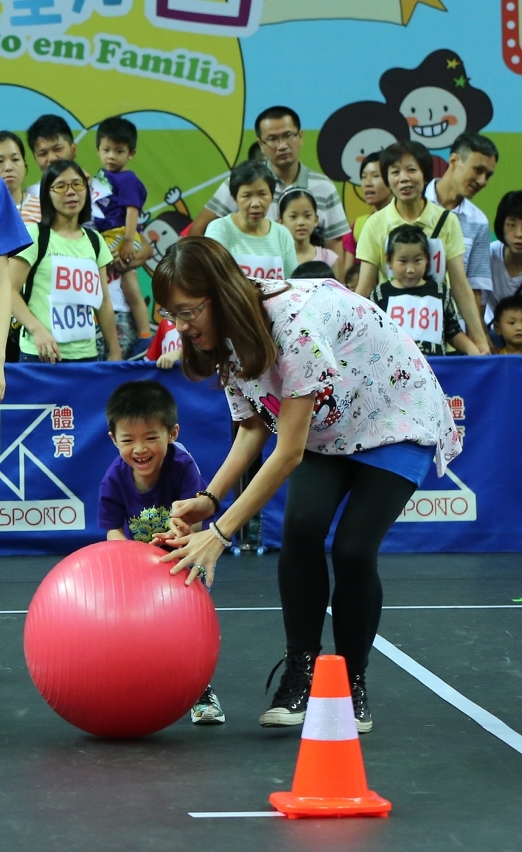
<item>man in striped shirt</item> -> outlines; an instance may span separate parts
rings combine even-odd
[[[278,201],[283,191],[290,187],[303,188],[312,193],[317,203],[319,223],[326,247],[332,249],[342,258],[343,254],[341,237],[350,230],[339,195],[335,186],[325,175],[310,169],[300,162],[299,157],[303,142],[303,133],[298,115],[292,109],[282,106],[276,106],[265,110],[256,118],[255,127],[259,145],[266,159],[266,164],[273,173],[276,181],[275,193],[267,215],[269,219],[275,221],[279,218],[278,209]],[[237,206],[229,191],[228,179],[218,189],[194,221],[190,230],[190,235],[199,235],[204,233],[210,221],[237,211]]]
[[[457,137],[451,148],[448,167],[442,178],[432,181],[426,188],[426,198],[442,207],[455,213],[459,220],[464,237],[465,251],[463,258],[467,278],[474,293],[481,317],[484,310],[485,296],[483,292],[492,290],[492,284],[490,262],[490,227],[487,217],[471,200],[478,192],[486,186],[493,174],[499,157],[498,151],[492,140],[478,134],[464,133]]]

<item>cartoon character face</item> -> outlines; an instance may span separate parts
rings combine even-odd
[[[362,162],[365,158],[369,154],[383,150],[390,145],[397,141],[395,136],[390,132],[382,128],[376,127],[360,130],[345,144],[341,157],[341,163],[342,169],[348,179],[353,185],[361,185],[360,172],[360,167]]]
[[[146,226],[143,233],[152,246],[153,252],[153,256],[145,263],[149,271],[152,275],[158,264],[164,256],[168,248],[179,240],[179,236],[175,229],[167,222],[156,219]]]
[[[467,120],[467,115],[463,104],[456,96],[444,89],[434,86],[425,86],[412,90],[404,99],[398,108],[409,124],[411,139],[421,142],[431,149],[441,149],[451,146],[459,134],[465,131]]]
[[[190,218],[176,211],[169,211],[160,215],[146,225],[143,232],[145,237],[150,243],[153,250],[153,256],[146,262],[145,268],[152,276],[158,264],[164,257],[168,248],[179,240],[181,231],[191,222]]]
[[[363,160],[368,154],[377,152],[400,140],[409,140],[409,127],[404,117],[397,108],[377,101],[359,101],[344,106],[337,110],[327,119],[320,132],[317,144],[317,152],[321,167],[327,176],[336,181],[347,181],[358,186],[360,185],[360,167]]]

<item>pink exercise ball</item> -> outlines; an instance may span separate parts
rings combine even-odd
[[[215,609],[207,590],[198,579],[187,587],[184,582],[188,572],[183,571],[174,576],[169,573],[171,565],[158,562],[164,551],[144,543],[129,541],[109,541],[85,547],[67,557],[54,567],[39,586],[29,608],[24,635],[24,649],[29,672],[38,690],[53,710],[70,723],[87,732],[105,737],[129,738],[154,733],[174,723],[188,711],[209,684],[217,663],[220,641],[219,625]]]

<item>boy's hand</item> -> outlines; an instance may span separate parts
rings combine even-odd
[[[134,245],[134,240],[130,238],[124,238],[119,246],[119,254],[121,259],[127,264],[134,260],[136,255],[136,251]]]
[[[184,522],[187,527],[211,517],[215,514],[215,506],[210,498],[205,496],[201,496],[173,502],[170,515],[169,526],[170,530],[177,536],[178,532],[178,526]],[[190,527],[186,534],[191,532]]]

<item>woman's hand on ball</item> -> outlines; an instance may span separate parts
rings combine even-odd
[[[190,568],[189,574],[184,584],[189,585],[200,575],[200,567],[204,567],[206,571],[205,585],[210,588],[213,582],[215,563],[224,551],[224,547],[208,529],[203,531],[182,537],[167,539],[162,542],[175,548],[170,554],[166,554],[160,558],[160,562],[166,562],[177,560],[177,564],[170,569],[170,574],[176,574],[185,569]]]

